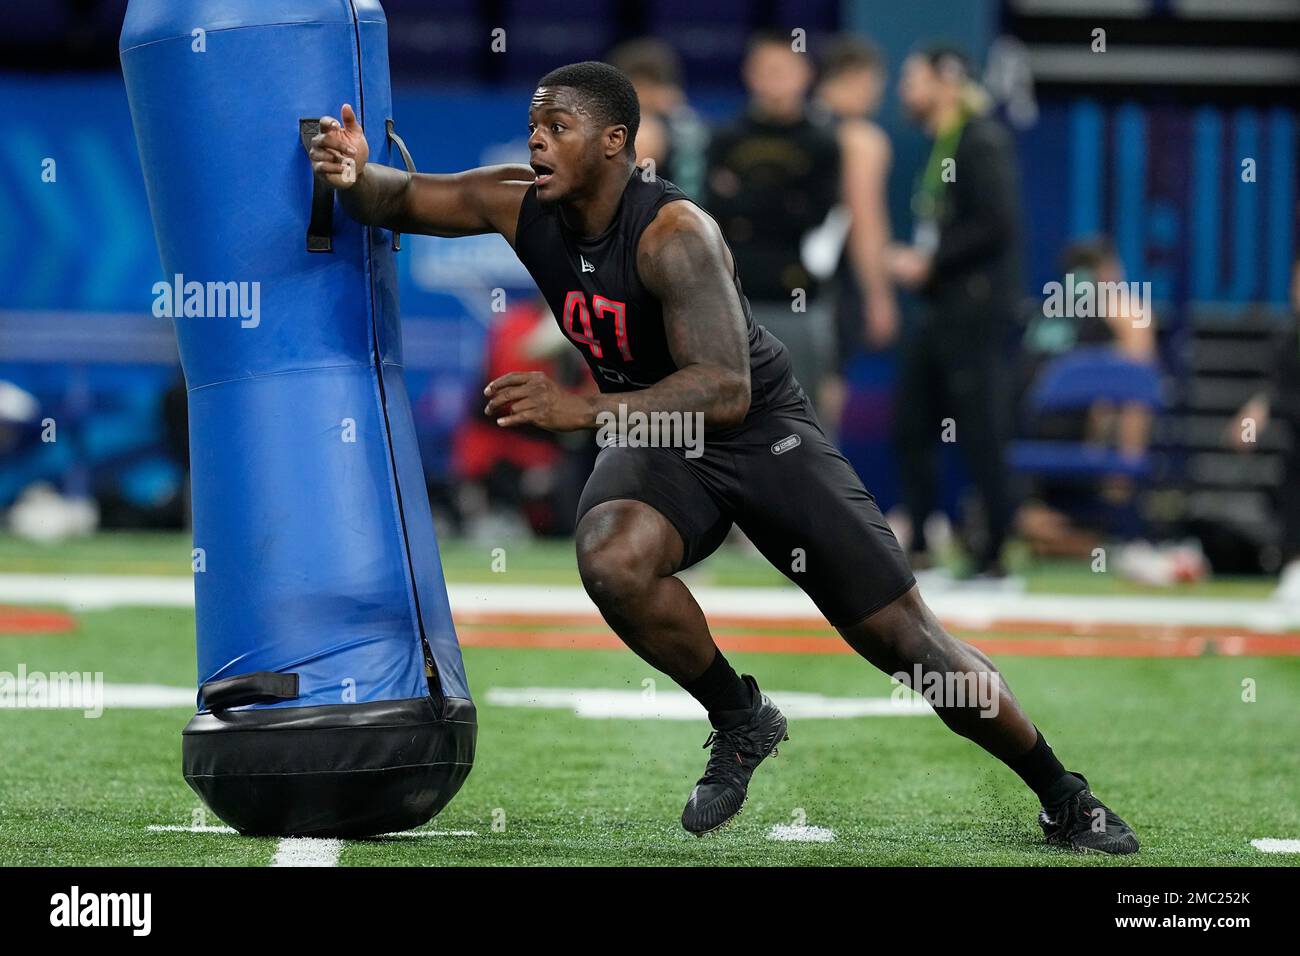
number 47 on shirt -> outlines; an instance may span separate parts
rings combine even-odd
[[[568,336],[576,343],[587,346],[594,357],[603,358],[602,346],[593,329],[592,312],[598,320],[612,318],[618,348],[624,360],[633,361],[628,341],[625,303],[609,299],[600,295],[593,295],[589,309],[585,292],[575,290],[567,293],[564,306],[562,324]]]

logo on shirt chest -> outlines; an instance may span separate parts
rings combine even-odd
[[[580,254],[579,258],[580,260],[580,271],[583,273],[594,273],[595,269],[595,266],[587,260]]]

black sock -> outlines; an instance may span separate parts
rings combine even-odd
[[[1085,785],[1081,778],[1067,771],[1047,743],[1040,731],[1035,727],[1037,735],[1036,743],[1028,753],[1008,761],[1008,766],[1021,777],[1035,793],[1044,807],[1056,806],[1083,789]]]
[[[682,684],[683,688],[705,707],[714,726],[719,727],[743,723],[754,706],[750,688],[737,674],[721,652],[717,651],[713,660],[701,675],[693,680]]]

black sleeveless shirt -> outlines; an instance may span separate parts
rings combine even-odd
[[[621,392],[647,388],[678,370],[668,346],[661,304],[643,285],[635,268],[640,235],[665,203],[691,200],[681,189],[661,178],[646,182],[637,170],[630,177],[614,219],[600,236],[583,239],[563,224],[557,205],[540,203],[534,186],[527,190],[520,209],[514,250],[536,283],[565,335],[581,351],[601,392]],[[733,278],[747,324],[751,379],[751,404],[748,416],[801,398],[795,385],[785,346],[755,321],[734,269]]]

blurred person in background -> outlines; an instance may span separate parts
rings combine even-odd
[[[877,351],[891,344],[897,332],[898,310],[886,255],[891,237],[886,191],[893,151],[886,133],[871,119],[879,108],[886,80],[885,64],[879,51],[870,41],[850,34],[835,38],[822,58],[820,79],[813,99],[837,130],[841,159],[841,197],[848,216],[847,241],[837,267],[835,282],[834,364],[822,387],[819,404],[825,426],[836,432],[847,396],[846,365],[864,344]]]
[[[11,382],[0,378],[0,459],[24,442],[34,438],[39,434],[40,403],[35,396]]]
[[[735,256],[739,273],[744,275],[754,320],[774,334],[788,349],[796,380],[813,400],[830,363],[831,315],[820,285],[803,263],[803,245],[808,235],[822,226],[839,200],[840,153],[834,129],[811,116],[806,99],[814,77],[808,55],[793,51],[788,33],[760,33],[751,40],[741,73],[750,98],[743,116],[717,132],[710,146],[705,205],[717,220]]]
[[[1290,294],[1292,317],[1278,338],[1274,349],[1269,387],[1249,399],[1228,424],[1225,435],[1229,446],[1243,452],[1253,452],[1258,446],[1257,437],[1276,422],[1282,422],[1290,431],[1290,441],[1284,455],[1282,480],[1278,488],[1277,507],[1281,525],[1281,559],[1283,563],[1279,584],[1273,597],[1300,605],[1300,255],[1293,264]]]
[[[681,61],[674,49],[662,39],[648,37],[625,42],[611,51],[607,62],[623,71],[633,83],[640,103],[641,117],[635,148],[639,165],[648,159],[654,161],[656,174],[672,182],[692,197],[701,197],[705,173],[709,135],[708,127],[688,102],[683,86]]]
[[[1115,475],[1089,487],[1048,481],[1037,483],[1017,513],[1016,526],[1037,554],[1080,557],[1089,555],[1107,533],[1131,538],[1137,531],[1132,515],[1135,484],[1130,477]],[[1157,362],[1155,318],[1147,302],[1145,311],[1126,295],[1118,300],[1099,293],[1095,295],[1096,307],[1080,317],[1073,308],[1061,316],[1034,315],[1025,333],[1024,348],[1029,366],[1029,383],[1053,359],[1079,348],[1107,347],[1132,362],[1153,365]],[[1117,450],[1128,459],[1139,459],[1148,451],[1153,419],[1151,408],[1136,401],[1117,407],[1109,401],[1096,401],[1081,415],[1056,413],[1036,437],[1060,440],[1076,440]],[[1111,238],[1102,235],[1070,243],[1061,256],[1062,276],[1072,277],[1073,289],[1091,285],[1095,290],[1126,281],[1126,271]]]
[[[1021,293],[1018,181],[1013,143],[1004,127],[986,114],[987,98],[972,80],[969,60],[956,48],[936,46],[910,55],[904,64],[899,90],[904,110],[935,143],[914,190],[915,235],[911,245],[890,247],[890,273],[895,282],[920,293],[925,307],[903,344],[895,430],[906,509],[911,519],[910,549],[914,568],[931,565],[923,524],[938,504],[937,442],[941,439],[958,443],[982,505],[984,532],[977,538],[966,528],[975,577],[1003,578],[1001,552],[1013,513],[1005,456],[1011,425],[1012,377],[1006,374],[1008,343]]]

